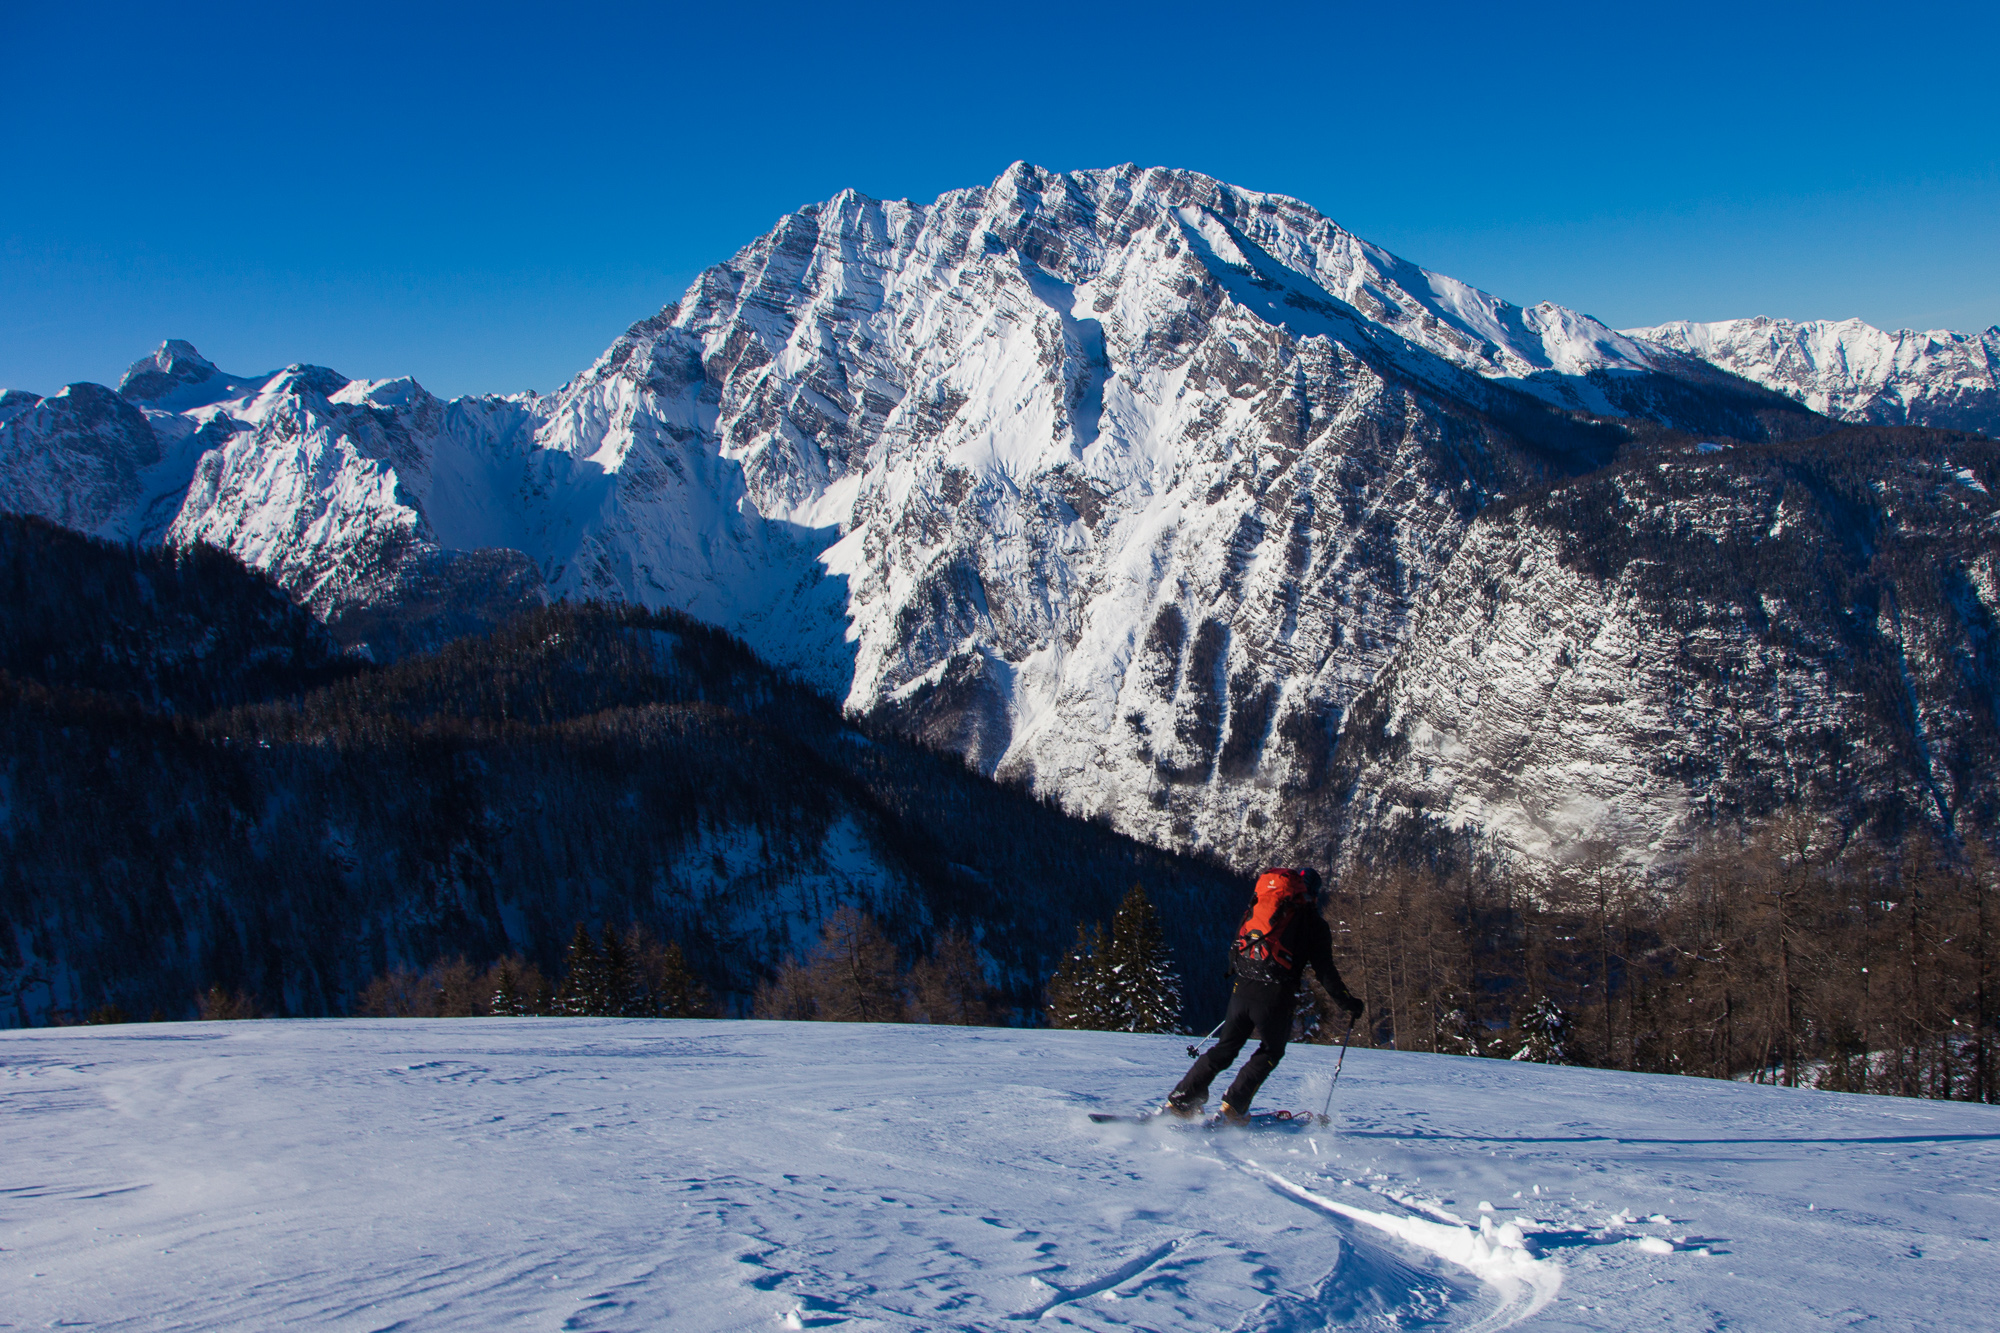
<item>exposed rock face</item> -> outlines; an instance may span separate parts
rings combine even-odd
[[[1993,758],[2000,744],[2000,446],[1969,436],[1858,430],[1803,445],[1730,450],[1638,464],[1487,510],[1472,527],[1396,660],[1355,709],[1335,763],[1341,794],[1312,840],[1365,840],[1391,829],[1426,835],[1473,827],[1530,863],[1607,850],[1641,862],[1678,853],[1704,824],[1758,817],[1795,801],[1891,832],[1920,823],[1968,829],[1990,827],[1997,811]]]
[[[1974,335],[1944,330],[1886,332],[1858,320],[1798,322],[1761,318],[1704,323],[1679,322],[1630,331],[1631,335],[1698,356],[1723,369],[1793,397],[1827,416],[1853,423],[1934,426],[2000,436],[2000,325]]]
[[[144,416],[121,397],[102,386],[77,383],[46,399],[10,390],[0,402],[0,429],[5,431],[6,448],[0,450],[0,492],[10,510],[35,513],[72,528],[89,531],[130,508],[141,493],[141,475],[159,461],[160,445]]]
[[[438,401],[407,380],[355,384],[308,366],[250,379],[225,375],[180,343],[135,367],[123,387],[158,439],[157,462],[132,464],[126,503],[77,510],[101,532],[221,545],[276,576],[345,634],[396,652],[536,596],[617,598],[675,607],[726,626],[823,689],[1148,840],[1251,860],[1314,855],[1359,836],[1348,809],[1397,823],[1407,803],[1356,784],[1416,790],[1390,754],[1418,707],[1384,691],[1444,667],[1455,598],[1626,598],[1649,636],[1635,592],[1516,582],[1515,569],[1544,569],[1539,535],[1480,519],[1499,496],[1533,494],[1622,458],[1685,456],[1697,440],[1772,441],[1824,433],[1829,421],[1688,351],[1625,335],[1559,306],[1516,307],[1369,246],[1301,203],[1162,168],[1052,174],[1019,164],[991,184],[920,205],[845,195],[787,217],[551,396]],[[1548,758],[1502,710],[1426,724],[1489,737],[1461,770],[1432,760],[1423,806],[1491,829],[1535,827]],[[1649,856],[1698,798],[1688,776],[1656,773],[1640,755],[1632,778],[1548,835],[1506,834],[1532,856],[1611,836]],[[51,439],[39,403],[0,423],[0,469]],[[7,504],[49,512],[46,488],[6,490]],[[1645,729],[1591,740],[1607,752],[1642,743]],[[437,611],[419,633],[401,617],[411,599]],[[1381,746],[1355,749],[1357,708]],[[1706,532],[1693,498],[1675,513]]]

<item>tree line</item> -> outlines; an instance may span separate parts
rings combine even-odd
[[[1959,848],[1919,834],[1896,846],[1843,836],[1838,827],[1791,810],[1742,834],[1713,836],[1670,880],[1646,880],[1605,862],[1529,874],[1464,859],[1458,864],[1391,863],[1357,868],[1331,887],[1327,908],[1347,984],[1369,1006],[1356,1042],[1399,1049],[1502,1057],[1929,1098],[2000,1102],[1996,961],[2000,959],[2000,862],[1978,841]]]
[[[824,923],[818,941],[801,957],[786,958],[774,978],[758,987],[753,1014],[759,1019],[855,1022],[915,1022],[956,1025],[997,1025],[1014,1016],[1002,1006],[1000,992],[990,983],[978,948],[970,938],[950,928],[937,935],[928,955],[903,970],[895,947],[871,915],[853,906],[838,908]]]
[[[1919,837],[1898,848],[1841,836],[1834,826],[1791,812],[1737,837],[1712,839],[1668,882],[1644,879],[1607,861],[1530,874],[1471,859],[1455,866],[1400,862],[1357,867],[1333,883],[1323,904],[1347,983],[1368,1009],[1351,1033],[1314,979],[1304,989],[1293,1039],[1762,1082],[1852,1092],[1996,1102],[1996,1001],[2000,996],[2000,860],[1979,843],[1960,848]],[[1080,919],[1034,1013],[1008,1009],[974,940],[948,927],[908,967],[876,918],[851,904],[830,913],[812,947],[783,961],[755,991],[752,1013],[762,1019],[970,1024],[1041,1022],[1056,1028],[1178,1033],[1206,1023],[1207,1011],[1184,1012],[1179,968],[1145,888],[1134,883],[1108,921]],[[548,1014],[675,1017],[720,1013],[676,943],[656,943],[636,922],[620,932],[575,927],[562,973],[553,981],[518,954],[476,970],[460,956],[374,978],[356,1011],[381,1016]],[[258,1017],[251,997],[212,986],[197,1002],[203,1018]],[[92,1021],[124,1021],[114,1010]]]
[[[438,959],[425,969],[394,968],[373,978],[360,994],[355,1011],[365,1017],[571,1016],[579,1017],[680,1018],[714,1017],[720,1013],[709,990],[692,969],[678,941],[660,942],[638,921],[618,931],[607,922],[595,936],[583,921],[575,924],[559,975],[552,982],[535,963],[516,951],[482,968],[474,968],[462,955]]]

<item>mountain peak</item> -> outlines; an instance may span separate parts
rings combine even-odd
[[[14,389],[0,389],[0,425],[43,401],[41,396],[26,390]]]
[[[154,404],[183,390],[219,378],[222,372],[190,343],[180,339],[165,340],[156,352],[132,363],[119,383],[119,393],[134,404]]]

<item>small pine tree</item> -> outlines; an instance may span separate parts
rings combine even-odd
[[[481,987],[491,996],[490,1011],[497,1016],[527,1016],[548,1013],[551,1007],[550,988],[537,967],[517,954],[499,960],[486,974]]]
[[[1473,1056],[1486,1055],[1479,1026],[1464,1006],[1454,1006],[1438,1017],[1435,1045],[1439,1053]]]
[[[1546,995],[1537,998],[1521,1021],[1520,1029],[1525,1041],[1510,1059],[1553,1064],[1571,1064],[1569,1048],[1572,1024],[1570,1017]]]
[[[578,921],[567,952],[565,976],[557,989],[555,1011],[566,1016],[603,1016],[606,1012],[606,990],[603,961],[585,925]]]
[[[1106,1025],[1111,1030],[1146,1033],[1166,1033],[1180,1030],[1181,984],[1156,911],[1140,884],[1135,883],[1125,896],[1113,918],[1106,967],[1102,971]]]
[[[622,945],[631,962],[632,994],[626,1012],[633,1017],[715,1017],[716,1011],[711,994],[691,969],[677,940],[662,945],[636,922],[627,931]]]
[[[655,999],[655,1013],[661,1017],[689,1018],[714,1016],[716,1011],[712,995],[688,964],[678,941],[670,941],[659,953],[658,967],[652,970],[651,988]]]
[[[497,975],[491,1002],[492,1013],[497,1016],[513,1017],[526,1016],[531,1012],[525,1000],[517,972],[504,961],[496,966]]]
[[[600,960],[601,995],[600,1012],[606,1016],[628,1017],[641,1016],[634,961],[626,939],[612,929],[608,921],[602,929]]]
[[[1058,966],[1048,985],[1046,1014],[1051,1027],[1069,1029],[1101,1029],[1107,1026],[1103,960],[1107,947],[1102,923],[1078,923],[1075,941]]]

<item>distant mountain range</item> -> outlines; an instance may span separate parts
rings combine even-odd
[[[1700,357],[1724,369],[1785,394],[1834,419],[1851,423],[1927,426],[1974,432],[1990,437],[2000,435],[2000,325],[1973,336],[1945,330],[1884,332],[1857,319],[1803,322],[1756,318],[1706,323],[1677,322],[1628,332],[1633,336]]]
[[[740,634],[758,653],[846,704],[1149,842],[1248,861],[1336,858],[1381,838],[1463,839],[1539,863],[1606,855],[1644,865],[1685,848],[1701,827],[1808,800],[1884,826],[1991,818],[2000,691],[1997,577],[1997,329],[1975,337],[1756,320],[1619,332],[1560,306],[1517,307],[1369,245],[1305,205],[1177,170],[1125,168],[1057,174],[1024,165],[925,205],[844,194],[786,217],[553,394],[438,400],[410,380],[352,381],[314,366],[239,377],[172,341],[110,388],[0,396],[0,505],[139,544],[213,544],[270,575],[342,639],[386,658],[444,641],[546,599],[606,599],[681,610]]]

